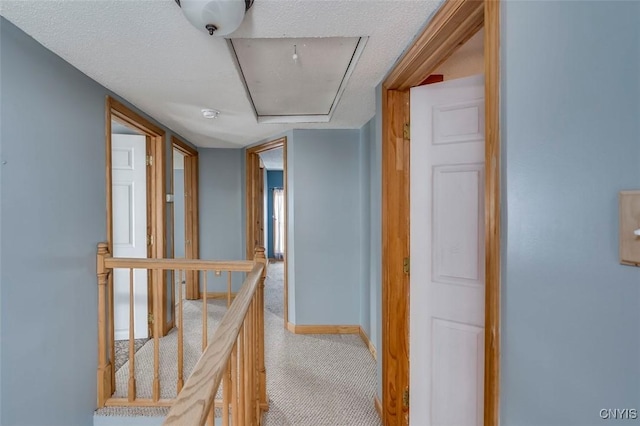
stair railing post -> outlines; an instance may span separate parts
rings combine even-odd
[[[111,361],[107,355],[108,348],[107,335],[109,324],[108,311],[109,313],[108,300],[108,289],[109,271],[105,266],[105,258],[110,256],[107,243],[99,243],[97,251],[97,271],[98,293],[98,358],[97,381],[97,407],[104,407],[107,399],[110,398],[113,392],[112,383],[112,366]]]
[[[268,402],[266,386],[265,350],[264,339],[264,290],[267,271],[268,261],[265,255],[265,247],[256,247],[254,255],[254,263],[262,263],[264,267],[257,290],[257,294],[258,338],[258,364],[257,368],[259,373],[259,404],[262,410],[268,411]]]

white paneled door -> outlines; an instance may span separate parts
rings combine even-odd
[[[114,135],[112,137],[112,197],[113,219],[113,257],[147,258],[146,169],[146,137],[141,135]],[[114,274],[114,306],[115,336],[116,340],[129,339],[129,323],[130,281],[129,270],[115,269]],[[146,270],[134,270],[134,335],[136,339],[148,337],[148,325],[147,274]]]
[[[483,420],[484,336],[484,76],[474,76],[411,89],[411,177],[410,249],[411,255],[410,299],[410,425],[415,426],[482,426]]]

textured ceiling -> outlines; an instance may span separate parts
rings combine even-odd
[[[370,37],[331,121],[327,123],[299,124],[258,124],[225,39],[211,37],[191,26],[173,0],[40,0],[0,0],[0,14],[87,75],[119,95],[198,146],[207,147],[241,147],[293,128],[359,128],[373,116],[375,105],[374,89],[441,1],[407,0],[256,0],[239,29],[230,36],[234,38],[317,37]],[[203,108],[212,108],[222,111],[217,120],[204,120],[199,112]]]

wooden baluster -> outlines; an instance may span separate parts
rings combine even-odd
[[[177,393],[179,393],[184,385],[183,370],[183,352],[184,354],[183,335],[184,331],[183,324],[183,293],[182,288],[183,276],[183,272],[181,269],[179,273],[178,306],[178,319],[177,323],[178,329],[177,328],[178,336],[178,353],[177,357],[178,369],[177,389]]]
[[[252,357],[251,334],[252,330],[251,323],[251,309],[250,306],[244,320],[244,330],[245,352],[244,367],[245,375],[244,396],[245,402],[244,407],[246,424],[253,425],[253,419],[251,407],[252,393],[252,375],[251,371]]]
[[[112,364],[107,358],[108,345],[107,338],[107,333],[109,322],[108,314],[109,310],[108,308],[110,301],[108,293],[109,272],[104,265],[104,259],[108,254],[108,247],[106,243],[98,243],[97,262],[98,296],[98,360],[97,381],[98,385],[97,390],[97,405],[99,409],[104,406],[106,401],[112,394],[112,377],[111,370],[113,370]]]
[[[249,324],[248,329],[247,337],[250,355],[247,364],[248,373],[250,377],[249,384],[250,385],[248,394],[249,398],[249,405],[248,409],[250,414],[250,420],[249,424],[253,425],[255,422],[255,411],[254,402],[256,381],[255,380],[255,369],[256,361],[255,363],[256,352],[254,344],[254,338],[255,328],[254,321],[253,298],[249,306],[245,320]]]
[[[230,271],[228,272],[227,287],[227,306],[228,308],[231,304],[232,286],[232,272]]]
[[[231,355],[231,394],[232,416],[232,426],[240,426],[239,420],[238,405],[238,350],[239,350],[238,346],[237,341],[232,350]]]
[[[255,251],[254,262],[264,264],[264,269],[260,281],[257,288],[257,299],[258,303],[257,316],[257,320],[258,328],[257,332],[258,343],[257,347],[258,355],[258,364],[257,364],[259,379],[259,403],[261,411],[268,410],[268,400],[266,388],[265,348],[264,341],[264,290],[268,264],[265,254],[265,247],[257,247]]]
[[[130,267],[129,272],[130,272],[129,276],[130,280],[129,287],[129,358],[129,370],[128,393],[128,401],[133,402],[136,398],[135,362],[135,329],[134,306],[135,301],[134,292],[134,269]]]
[[[251,310],[252,310],[251,318],[252,324],[252,332],[251,336],[252,346],[251,373],[252,371],[252,414],[254,418],[254,423],[258,425],[258,414],[257,410],[259,405],[258,402],[258,368],[257,333],[257,307],[255,293],[254,294]]]
[[[238,424],[241,426],[245,426],[245,414],[244,405],[245,403],[244,390],[246,386],[245,383],[245,369],[244,364],[245,360],[244,347],[244,323],[240,329],[238,337],[238,384]],[[234,415],[235,418],[235,412]]]
[[[204,277],[203,282],[202,299],[203,303],[202,310],[202,351],[206,350],[208,333],[207,326],[207,288],[207,273],[206,269],[203,273]]]
[[[115,375],[116,371],[115,366],[115,312],[114,283],[113,270],[108,279],[108,298],[109,322],[109,357],[111,365],[111,389],[114,393],[116,389],[116,384]]]
[[[215,402],[212,402],[210,410],[207,417],[207,422],[206,422],[208,426],[215,426]]]
[[[231,364],[228,360],[225,370],[223,381],[223,393],[222,416],[222,426],[229,426],[229,408],[230,404],[231,384]]]
[[[159,299],[160,294],[159,289],[155,287],[152,292],[153,296],[152,302],[154,307],[153,329],[154,349],[154,375],[152,393],[152,398],[155,403],[160,399],[160,386],[159,367],[160,363],[159,340],[162,328],[163,319],[158,317],[158,313],[161,312],[160,307],[161,302]],[[152,283],[157,287],[163,282],[160,279],[158,282]],[[156,277],[161,277],[161,271],[158,271],[158,273],[153,275]]]
[[[253,411],[256,421],[256,425],[260,424],[260,420],[262,411],[260,408],[260,355],[258,350],[259,344],[259,336],[260,332],[258,314],[258,299],[257,294],[258,288],[253,296],[253,335],[251,336],[253,340],[253,364],[250,369],[253,373]]]
[[[258,318],[257,289],[254,295],[252,305],[253,314],[252,315],[253,327],[252,340],[253,352],[252,365],[251,365],[253,376],[252,399],[253,403],[252,407],[255,423],[258,426],[260,417],[259,384],[259,370],[258,366],[259,362],[258,347]]]

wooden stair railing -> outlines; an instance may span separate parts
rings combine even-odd
[[[266,373],[264,361],[264,283],[267,261],[262,247],[256,247],[254,261],[218,261],[183,259],[151,259],[111,258],[106,243],[101,243],[98,247],[97,263],[98,290],[98,407],[109,406],[173,406],[165,424],[200,425],[208,420],[213,425],[214,408],[222,408],[222,420],[224,425],[244,426],[261,424],[261,412],[269,408],[266,391]],[[187,271],[203,271],[202,312],[202,355],[186,383],[182,377],[183,365],[183,333],[182,288],[180,284],[176,324],[178,345],[177,351],[178,375],[176,386],[177,399],[161,399],[159,366],[161,354],[159,348],[161,321],[154,322],[154,363],[152,398],[148,399],[136,398],[135,362],[129,362],[129,376],[127,398],[112,398],[116,388],[114,361],[115,355],[114,296],[113,280],[110,276],[114,269],[129,269],[129,360],[135,360],[133,303],[134,269],[167,271],[172,270],[180,277],[179,284]],[[209,343],[207,329],[207,271],[227,272],[227,305],[228,309]],[[240,291],[231,304],[231,272],[248,272]],[[221,381],[223,385],[222,400],[214,400]],[[162,303],[154,297],[153,304]]]
[[[224,378],[223,400],[221,405],[223,426],[229,426],[230,416],[234,425],[245,426],[259,425],[261,421],[261,414],[266,403],[265,382],[263,333],[264,329],[263,317],[262,290],[265,267],[264,263],[257,263],[246,279],[241,290],[220,323],[209,345],[199,360],[191,375],[172,406],[164,423],[167,426],[200,426],[212,421],[215,408],[215,396]]]

